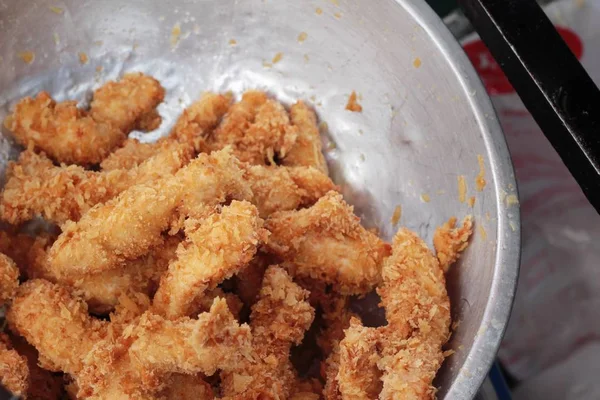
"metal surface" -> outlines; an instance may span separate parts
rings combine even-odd
[[[481,37],[519,95],[523,102],[581,187],[591,204],[600,212],[600,135],[600,91],[563,40],[541,8],[534,0],[458,0],[461,6]]]
[[[165,120],[157,133],[142,138],[150,140],[167,131],[183,108],[207,89],[239,93],[246,88],[265,89],[287,103],[302,98],[314,104],[322,121],[327,122],[326,147],[333,178],[342,185],[346,199],[353,204],[367,226],[377,226],[384,237],[390,239],[395,230],[390,221],[397,204],[402,206],[401,224],[417,231],[430,242],[435,227],[451,216],[473,214],[478,228],[462,262],[450,272],[448,282],[457,328],[448,347],[456,351],[444,365],[435,384],[440,385],[439,399],[472,399],[490,367],[508,319],[516,283],[519,258],[519,209],[513,200],[516,193],[514,176],[505,141],[489,99],[468,60],[440,20],[424,2],[383,0],[374,3],[360,0],[302,1],[245,0],[161,2],[157,1],[83,0],[29,2],[0,0],[0,117],[4,117],[10,106],[19,98],[46,88],[59,99],[78,98],[84,105],[92,89],[126,71],[141,70],[156,76],[169,91],[165,103],[159,109]],[[467,197],[476,197],[474,208],[459,200],[457,179],[462,174],[468,187]],[[362,114],[345,111],[348,95],[354,90],[361,95]],[[483,157],[487,186],[479,193],[474,181],[479,172],[478,155]],[[17,54],[23,51],[34,51],[36,60],[28,66]],[[0,144],[1,154],[15,156],[7,139]],[[78,52],[86,52],[90,63],[80,64]],[[171,34],[175,26],[182,28],[179,36]],[[272,62],[277,53],[282,53],[280,62]]]

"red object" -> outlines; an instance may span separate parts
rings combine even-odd
[[[483,81],[489,94],[493,95],[502,94],[514,93],[514,89],[493,57],[483,42],[480,39],[464,44],[464,50]],[[583,54],[583,43],[579,36],[569,28],[556,26],[557,30],[576,57],[580,61]]]

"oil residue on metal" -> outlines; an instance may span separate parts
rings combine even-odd
[[[480,192],[484,189],[487,183],[485,179],[485,165],[484,160],[482,155],[477,155],[479,166],[479,172],[476,178],[476,190]]]

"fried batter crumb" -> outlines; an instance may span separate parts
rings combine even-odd
[[[454,217],[450,218],[446,223],[436,229],[433,240],[439,262],[443,271],[447,272],[451,265],[457,261],[460,255],[466,249],[470,237],[473,231],[472,216],[466,216],[461,227],[456,228],[457,219]]]
[[[355,91],[353,91],[349,97],[346,107],[346,110],[348,110],[352,112],[362,112],[363,108],[362,107],[358,102],[357,99],[357,95]]]

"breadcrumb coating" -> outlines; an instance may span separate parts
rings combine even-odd
[[[7,335],[0,333],[0,383],[3,386],[15,395],[26,397],[30,384],[30,373],[27,361],[27,359],[12,348],[12,345]]]
[[[461,254],[467,247],[473,231],[473,223],[471,215],[464,218],[464,219],[461,227],[456,228],[457,217],[452,217],[445,223],[441,226],[437,228],[434,234],[433,243],[440,266],[444,272],[447,272],[452,265],[458,260]]]
[[[253,353],[230,372],[222,374],[221,390],[224,399],[234,399],[289,398],[296,379],[296,374],[289,359],[289,354],[292,344],[299,344],[302,340],[305,332],[310,326],[314,318],[314,310],[307,301],[308,293],[293,282],[288,274],[280,267],[272,266],[266,270],[258,302],[252,307],[251,322],[253,341]]]
[[[352,207],[343,201],[342,197],[339,193],[329,192],[312,207],[296,211],[277,212],[271,215],[266,223],[266,227],[272,234],[267,245],[268,249],[295,267],[294,275],[317,278],[334,285],[334,288],[343,294],[365,294],[374,288],[381,280],[381,264],[390,251],[389,245],[361,226],[359,218],[354,215]]]
[[[230,206],[223,207],[221,214],[215,214],[203,220],[187,220],[185,229],[187,240],[177,249],[177,259],[170,263],[168,271],[161,280],[153,305],[154,311],[171,319],[190,315],[190,307],[197,298],[201,298],[207,290],[213,289],[224,280],[229,278],[246,266],[255,255],[259,244],[267,240],[268,232],[262,228],[264,221],[259,217],[257,208],[248,202],[233,201]]]
[[[286,166],[298,166],[313,167],[326,175],[328,174],[328,168],[322,150],[322,144],[316,116],[315,112],[311,109],[302,101],[299,101],[290,108],[290,116],[293,126],[297,127],[298,136],[296,142],[282,160],[282,164]]]
[[[148,182],[174,173],[190,160],[190,155],[183,146],[175,144],[161,145],[157,153],[139,166],[128,170],[122,169],[105,172],[94,172],[75,165],[57,167],[43,154],[37,154],[28,149],[21,154],[17,163],[10,163],[0,203],[0,214],[3,219],[12,224],[16,225],[40,216],[48,221],[61,225],[68,221],[78,221],[84,213],[97,204],[104,203],[133,185]]]
[[[249,91],[243,94],[241,101],[233,105],[229,110],[220,126],[214,131],[208,143],[212,149],[220,149],[228,145],[232,146],[234,153],[241,161],[259,165],[275,165],[275,157],[282,160],[294,144],[296,140],[298,128],[291,124],[286,110],[279,102],[268,98],[264,92]]]
[[[12,259],[3,253],[0,253],[0,307],[7,303],[15,296],[19,283],[19,269]]]

